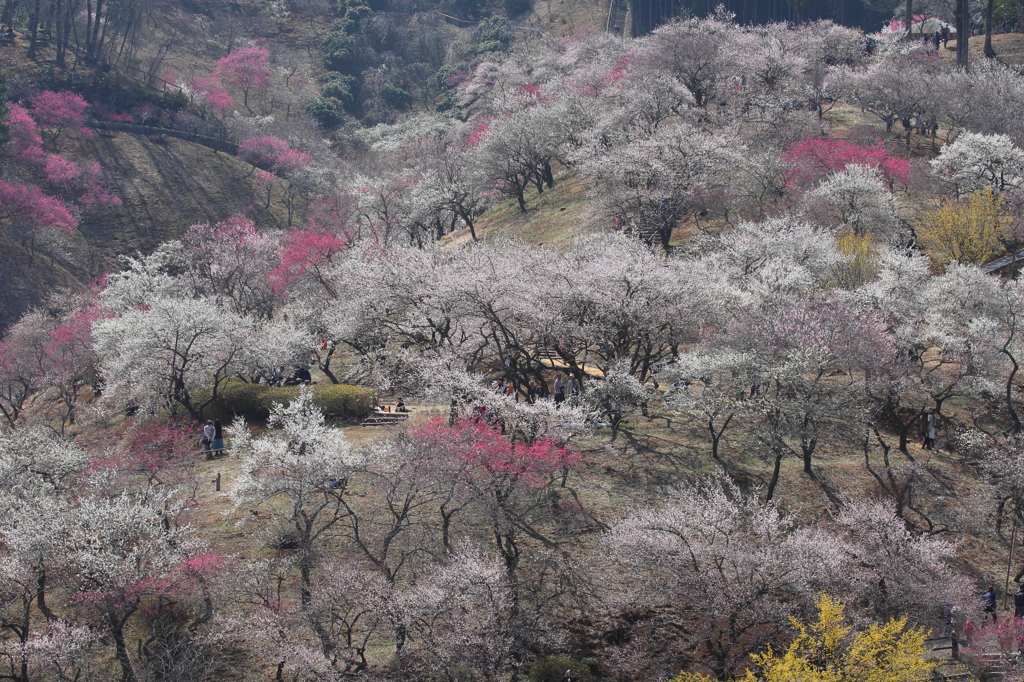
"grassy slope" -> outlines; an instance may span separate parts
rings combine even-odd
[[[81,231],[106,267],[112,266],[117,255],[139,251],[149,252],[162,242],[177,237],[190,225],[200,222],[216,222],[232,216],[251,213],[251,206],[261,227],[285,227],[286,218],[277,199],[272,202],[270,211],[265,210],[260,199],[254,197],[251,181],[248,175],[251,166],[230,155],[175,138],[153,138],[125,133],[103,133],[94,139],[80,144],[75,157],[98,160],[111,176],[116,193],[123,201],[122,206],[109,208],[82,221]]]
[[[478,238],[484,241],[492,241],[499,238],[514,239],[526,242],[560,246],[566,245],[580,234],[596,231],[595,222],[589,215],[590,206],[586,182],[575,175],[566,171],[557,177],[554,187],[539,194],[532,188],[526,195],[527,212],[521,212],[515,199],[511,199],[500,204],[481,217],[475,226]],[[449,244],[465,244],[471,241],[469,229],[450,234],[444,241]]]

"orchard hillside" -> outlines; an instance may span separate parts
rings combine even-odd
[[[1015,32],[1018,4],[733,3],[435,0],[178,0],[5,0],[0,8],[0,679],[18,682],[339,682],[343,680],[601,682],[1024,680],[1024,560],[1023,287],[1018,273],[1024,242],[1024,40]]]

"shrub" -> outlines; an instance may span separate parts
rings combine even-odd
[[[268,420],[273,403],[287,404],[299,395],[299,387],[271,387],[264,384],[253,384],[231,381],[221,388],[218,397],[205,408],[203,417],[229,422],[236,416],[244,417],[247,421],[262,422]],[[372,390],[356,386],[327,384],[313,386],[314,402],[328,418],[347,420],[360,420],[370,413],[375,394]],[[209,392],[200,397],[200,403],[209,398]]]
[[[324,61],[324,68],[330,71],[337,71],[342,72],[348,70],[351,65],[350,61],[355,43],[354,38],[346,33],[342,32],[331,32],[321,41],[321,49]]]
[[[549,656],[536,660],[530,668],[530,682],[559,682],[567,670],[572,670],[573,676],[577,678],[578,682],[594,682],[594,677],[588,666],[578,660],[562,656]]]
[[[454,110],[458,108],[459,100],[459,96],[457,92],[449,92],[436,104],[436,112],[441,113]]]
[[[321,92],[321,96],[326,99],[334,99],[339,101],[346,110],[350,110],[355,100],[355,94],[359,84],[357,79],[351,76],[342,75],[337,73],[330,73],[317,79],[322,83]]]
[[[943,266],[952,261],[981,264],[1000,253],[1000,239],[1005,229],[1002,206],[1002,198],[987,188],[971,194],[963,200],[944,202],[939,208],[924,215],[917,227],[917,234],[921,245],[925,248],[936,265]]]
[[[333,98],[326,97],[322,98],[317,98],[309,101],[305,108],[306,113],[325,128],[333,128],[337,126],[342,122],[341,107],[341,102]]]
[[[476,33],[476,42],[481,44],[493,42],[501,46],[496,49],[506,49],[511,43],[513,39],[513,35],[512,26],[506,18],[502,17],[491,17],[481,22],[477,28]]]
[[[401,110],[407,109],[412,104],[412,95],[407,91],[401,88],[388,84],[381,85],[379,92],[381,99],[394,109]]]

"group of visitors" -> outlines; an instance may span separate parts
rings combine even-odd
[[[385,413],[392,412],[391,406],[382,403],[379,395],[375,400],[372,410],[376,413]],[[394,412],[401,413],[406,413],[410,412],[402,397],[398,397],[394,406]]]
[[[920,41],[927,45],[931,45],[933,49],[938,50],[941,42],[942,48],[948,48],[948,42],[952,33],[948,25],[943,24],[939,29],[928,33],[922,31],[917,37]],[[935,19],[928,19],[922,26],[922,27]]]
[[[566,376],[562,373],[558,373],[552,384],[552,391],[548,390],[547,384],[542,380],[530,379],[526,388],[526,400],[533,405],[539,400],[552,399],[556,405],[581,394],[581,382],[573,375]],[[510,382],[506,384],[504,379],[492,380],[492,388],[500,394],[512,397],[518,402],[519,394],[514,383]]]
[[[922,116],[919,114],[915,114],[912,119],[908,117],[901,122],[906,131],[923,136],[935,137],[938,132],[938,122],[936,116]]]
[[[312,378],[310,373],[308,367],[296,367],[291,375],[286,378],[284,374],[284,367],[280,365],[274,372],[273,378],[271,380],[270,385],[274,387],[305,385],[312,385]]]

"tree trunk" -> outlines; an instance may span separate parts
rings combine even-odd
[[[1008,412],[1012,422],[1011,433],[1020,433],[1024,428],[1013,404],[1012,394],[1013,392],[1013,381],[1019,368],[1017,362],[1013,356],[1008,353],[1005,353],[1011,361],[1012,365],[1012,369],[1005,386],[1005,399]]]
[[[816,446],[816,439],[812,439],[802,446],[803,468],[804,473],[808,474],[812,474],[812,455]]]
[[[25,57],[31,60],[35,59],[36,55],[36,48],[38,36],[38,14],[32,14],[29,18],[29,28],[30,38],[29,47]]]
[[[772,501],[778,482],[780,473],[781,463],[784,454],[782,448],[776,449],[773,471],[766,494],[765,502],[767,503]]]
[[[111,627],[111,634],[115,642],[116,657],[122,669],[122,673],[121,682],[137,682],[137,679],[124,638],[124,627],[127,619],[118,619],[112,613],[108,617]]]
[[[5,0],[3,9],[0,15],[0,27],[12,27],[13,23],[14,0]]]
[[[713,416],[708,418],[708,427],[712,440],[712,457],[717,461],[719,458],[719,445],[724,432],[731,421],[735,413],[731,413],[719,429],[715,429]]]
[[[86,63],[90,62],[92,46],[92,34],[93,12],[92,0],[86,0],[86,8],[85,12],[86,20],[86,25],[84,33],[85,45],[85,59]]]
[[[906,37],[908,41],[911,39],[911,30],[913,15],[912,11],[913,9],[913,0],[906,0],[905,7],[905,28],[907,32]]]
[[[988,0],[986,8],[986,30],[984,46],[984,55],[988,58],[994,58],[996,55],[992,47],[992,18],[994,6],[994,0]]]
[[[95,17],[92,28],[93,32],[90,45],[91,48],[90,61],[95,64],[99,59],[100,53],[100,38],[101,20],[103,8],[103,0],[96,0],[96,10]]]
[[[957,67],[966,71],[968,67],[970,28],[969,0],[955,0],[955,19],[957,34]]]

